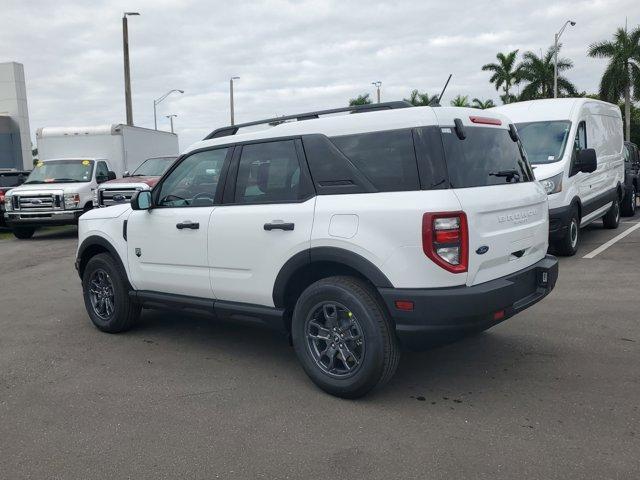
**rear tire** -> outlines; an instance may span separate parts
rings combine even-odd
[[[31,239],[34,234],[36,229],[31,227],[14,227],[13,226],[12,231],[14,235],[17,239]]]
[[[569,225],[564,237],[554,243],[555,248],[557,253],[562,256],[572,256],[576,254],[579,248],[581,234],[580,229],[580,219],[578,210],[575,206],[571,208]]]
[[[621,207],[621,212],[623,216],[631,217],[635,215],[636,211],[636,199],[637,193],[635,185],[632,185],[625,193]]]
[[[603,224],[604,228],[611,229],[617,229],[619,225],[620,215],[620,204],[618,198],[616,198],[612,205],[603,218]]]
[[[131,328],[140,315],[141,307],[131,301],[126,276],[114,258],[110,254],[102,253],[91,258],[85,268],[82,279],[83,294],[86,309],[93,324],[99,329],[105,332],[112,333],[122,332]]]
[[[319,280],[307,288],[298,299],[293,313],[292,326],[292,337],[295,350],[304,370],[314,383],[329,394],[344,398],[358,398],[383,385],[393,376],[398,364],[400,351],[392,323],[384,307],[378,299],[373,288],[363,281],[352,277],[337,276]]]

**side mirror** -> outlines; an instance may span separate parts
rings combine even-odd
[[[115,180],[117,178],[115,172],[109,170],[107,176],[108,180]]]
[[[96,175],[96,182],[99,184],[106,182],[108,180],[108,176],[100,175]]]
[[[123,173],[123,177],[125,177],[125,178],[130,176],[130,172],[128,170]]]
[[[595,150],[591,148],[580,150],[577,154],[576,165],[576,169],[581,172],[589,173],[593,172],[597,170],[597,159]]]
[[[130,203],[132,210],[150,210],[152,207],[152,196],[150,191],[146,190],[138,191],[132,196]]]

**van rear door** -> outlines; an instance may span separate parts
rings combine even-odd
[[[539,261],[545,256],[548,245],[548,212],[547,197],[541,185],[536,181],[519,142],[513,140],[504,119],[486,118],[468,115],[458,123],[460,127],[442,127],[441,132],[450,184],[468,218],[469,249],[467,285],[474,285],[502,277],[523,269]]]

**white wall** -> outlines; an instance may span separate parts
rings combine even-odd
[[[9,116],[19,129],[21,141],[22,167],[26,169],[32,169],[32,157],[29,122],[25,78],[23,65],[16,62],[8,62],[6,63],[0,63],[0,114],[5,114]]]

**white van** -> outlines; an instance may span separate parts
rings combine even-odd
[[[620,204],[624,191],[624,160],[623,127],[620,109],[616,105],[586,98],[564,98],[527,101],[505,105],[491,109],[509,117],[515,124],[536,177],[543,185],[548,195],[550,212],[550,240],[558,253],[564,255],[574,255],[579,248],[580,228],[602,218],[604,227],[614,229],[618,227],[620,215]]]

